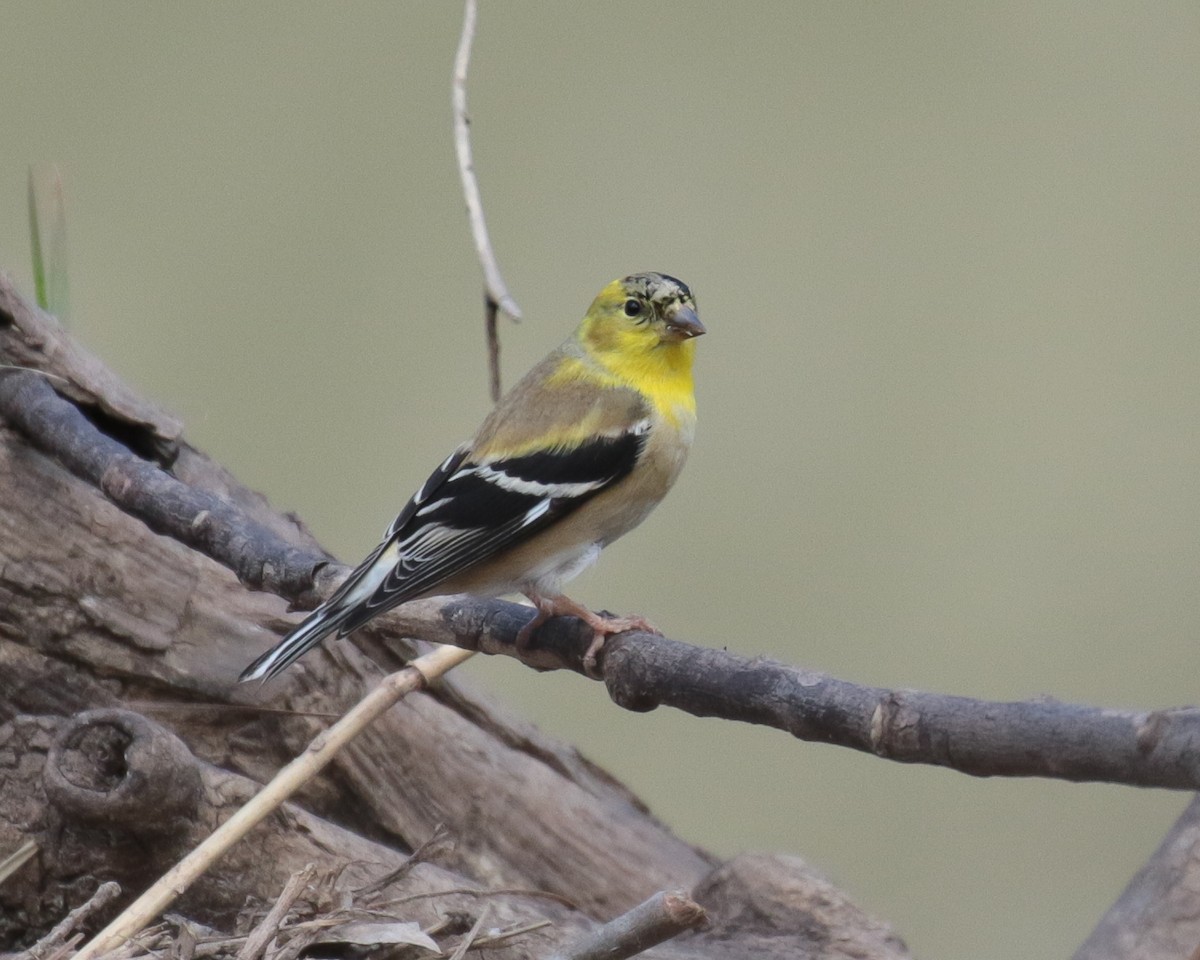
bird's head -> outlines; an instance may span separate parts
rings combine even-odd
[[[647,272],[626,277],[608,284],[594,300],[578,331],[579,337],[597,356],[630,359],[651,354],[673,361],[685,361],[689,367],[694,347],[693,339],[707,332],[697,316],[695,301],[687,284],[663,273]]]

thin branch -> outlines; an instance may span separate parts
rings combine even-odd
[[[236,960],[256,960],[265,951],[271,940],[277,936],[282,925],[292,907],[316,874],[315,864],[309,864],[289,878],[275,903],[259,923],[251,932],[239,951]]]
[[[35,442],[77,476],[88,481],[129,514],[141,517],[155,530],[210,556],[224,555],[241,582],[296,597],[311,585],[313,569],[326,559],[287,544],[261,525],[249,520],[237,506],[218,495],[188,486],[152,461],[136,455],[123,442],[101,432],[77,406],[58,395],[36,372],[12,371],[0,376],[0,413],[27,436],[40,438]]]
[[[554,954],[550,960],[623,960],[707,922],[707,913],[683,892],[660,892],[627,912],[586,935],[560,952]]]
[[[485,310],[485,325],[488,347],[491,396],[498,401],[500,394],[499,342],[497,327],[497,311],[501,310],[515,321],[521,318],[521,310],[509,292],[499,268],[486,225],[481,196],[475,171],[470,135],[470,121],[468,111],[466,85],[477,19],[477,0],[466,0],[461,35],[455,58],[452,85],[452,99],[455,147],[462,188],[476,251],[484,276]]]
[[[486,225],[478,183],[476,178],[470,136],[466,84],[477,18],[477,0],[466,0],[462,31],[454,62],[452,94],[456,152],[461,181],[476,250],[484,273],[487,296],[513,320],[521,319],[521,310],[509,293],[498,266]]]
[[[530,888],[505,888],[483,889],[467,887],[457,887],[430,891],[385,900],[375,905],[381,909],[392,909],[403,904],[421,900],[453,896],[466,896],[484,898],[489,897],[518,896],[551,900],[575,911],[581,911],[580,906],[568,898],[552,892]]]
[[[492,401],[497,402],[502,394],[501,380],[500,353],[500,344],[498,326],[498,305],[492,297],[485,293],[485,333],[487,345],[489,372],[489,390]]]
[[[551,920],[540,920],[521,923],[492,932],[474,941],[471,949],[481,949],[493,946],[503,942],[553,925]]]
[[[115,882],[109,881],[101,884],[87,901],[72,911],[35,945],[28,950],[25,955],[30,960],[47,960],[54,955],[76,935],[79,928],[94,914],[104,909],[120,895],[121,887]]]
[[[748,657],[647,634],[623,634],[609,639],[600,655],[600,673],[614,702],[640,712],[667,705],[690,713],[775,727],[803,740],[845,746],[901,762],[935,764],[979,776],[1033,776],[1200,790],[1200,710],[1121,711],[1066,704],[1051,700],[998,703],[944,695],[864,686],[765,659]],[[189,486],[104,433],[69,400],[58,395],[41,377],[14,371],[0,378],[0,414],[33,443],[154,530],[187,544],[234,571],[243,581],[294,601],[330,592],[349,571],[318,552],[295,545],[248,515],[241,504]],[[527,649],[517,650],[514,637],[533,614],[528,607],[491,599],[451,596],[406,604],[362,629],[362,643],[395,642],[412,637],[515,658],[538,670],[567,669],[587,676],[582,660],[592,633],[577,619],[557,618],[542,626]],[[77,382],[69,349],[59,349],[36,363]],[[5,286],[0,281],[0,355],[11,332],[4,328]],[[91,359],[93,382],[104,382]],[[10,314],[26,316],[19,301]]]
[[[395,883],[421,863],[433,862],[435,858],[454,848],[454,841],[444,824],[438,823],[432,834],[415,849],[398,868],[387,873],[383,876],[360,887],[355,891],[355,895],[361,898],[369,897]]]
[[[221,856],[332,760],[342,748],[376,718],[410,692],[427,687],[428,683],[469,658],[470,653],[454,647],[441,647],[413,662],[409,667],[386,677],[341,720],[317,736],[303,753],[285,767],[252,799],[141,896],[78,953],[75,960],[91,960],[125,943],[179,896]]]
[[[900,762],[936,764],[980,776],[1034,776],[1200,790],[1200,710],[1184,709],[1147,712],[1106,710],[1045,700],[1005,703],[860,685],[765,659],[754,659],[647,634],[624,634],[608,639],[600,659],[600,673],[614,702],[637,712],[668,705],[689,713],[777,727],[803,740],[842,745]],[[154,529],[182,541],[235,571],[241,579],[294,600],[309,593],[318,567],[331,574],[322,587],[330,590],[349,570],[289,544],[244,515],[237,505],[189,487],[102,433],[68,401],[58,396],[40,377],[15,372],[0,379],[0,413],[37,445]],[[528,607],[496,600],[457,596],[409,603],[365,628],[367,637],[415,637],[486,653],[512,656],[537,669],[568,669],[587,676],[582,660],[591,634],[578,620],[557,617],[540,629],[529,648],[517,650],[515,635],[533,613]]]
[[[45,371],[33,369],[12,364],[0,363],[0,373],[10,371],[24,371],[29,372],[46,377],[59,383],[69,387],[69,383],[66,379]]]

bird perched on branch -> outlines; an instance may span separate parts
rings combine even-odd
[[[521,591],[538,611],[516,638],[525,647],[534,630],[549,617],[567,614],[583,618],[595,633],[584,662],[590,671],[606,636],[630,629],[652,629],[642,618],[602,617],[561,594],[561,586],[596,560],[602,548],[640,523],[669,490],[683,465],[694,435],[695,407],[692,372],[695,338],[705,332],[688,286],[673,277],[651,271],[611,282],[597,296],[575,333],[535,367],[501,399],[471,442],[457,448],[430,476],[397,517],[374,552],[294,630],[242,672],[241,681],[273,678],[332,632],[342,638],[386,610],[412,599],[460,592],[492,596]]]

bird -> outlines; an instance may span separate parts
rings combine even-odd
[[[583,619],[594,633],[583,662],[591,674],[606,636],[634,629],[656,631],[644,618],[601,615],[562,594],[562,586],[592,564],[603,548],[639,524],[663,498],[680,474],[694,437],[696,417],[693,377],[695,339],[706,332],[689,286],[668,274],[647,271],[612,281],[598,294],[573,334],[534,367],[499,400],[472,440],[456,448],[432,473],[390,525],[380,543],[327,600],[241,674],[240,681],[270,680],[331,634],[344,637],[401,602],[462,592],[485,596],[524,593],[537,611],[516,637],[517,647],[526,649],[536,628],[552,616],[572,615]]]

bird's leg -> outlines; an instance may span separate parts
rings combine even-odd
[[[583,657],[583,665],[588,675],[597,678],[596,657],[608,636],[631,630],[639,630],[657,635],[661,632],[645,619],[639,616],[619,617],[596,614],[585,606],[561,594],[545,596],[528,591],[524,593],[535,606],[539,613],[519,631],[516,642],[519,649],[524,649],[528,643],[533,631],[548,619],[555,616],[574,616],[586,622],[593,631],[593,638]]]
[[[537,614],[519,630],[515,640],[516,649],[523,651],[527,649],[533,634],[545,621],[556,615],[556,609],[554,605],[554,598],[547,598],[531,590],[525,590],[524,594],[534,606]]]

